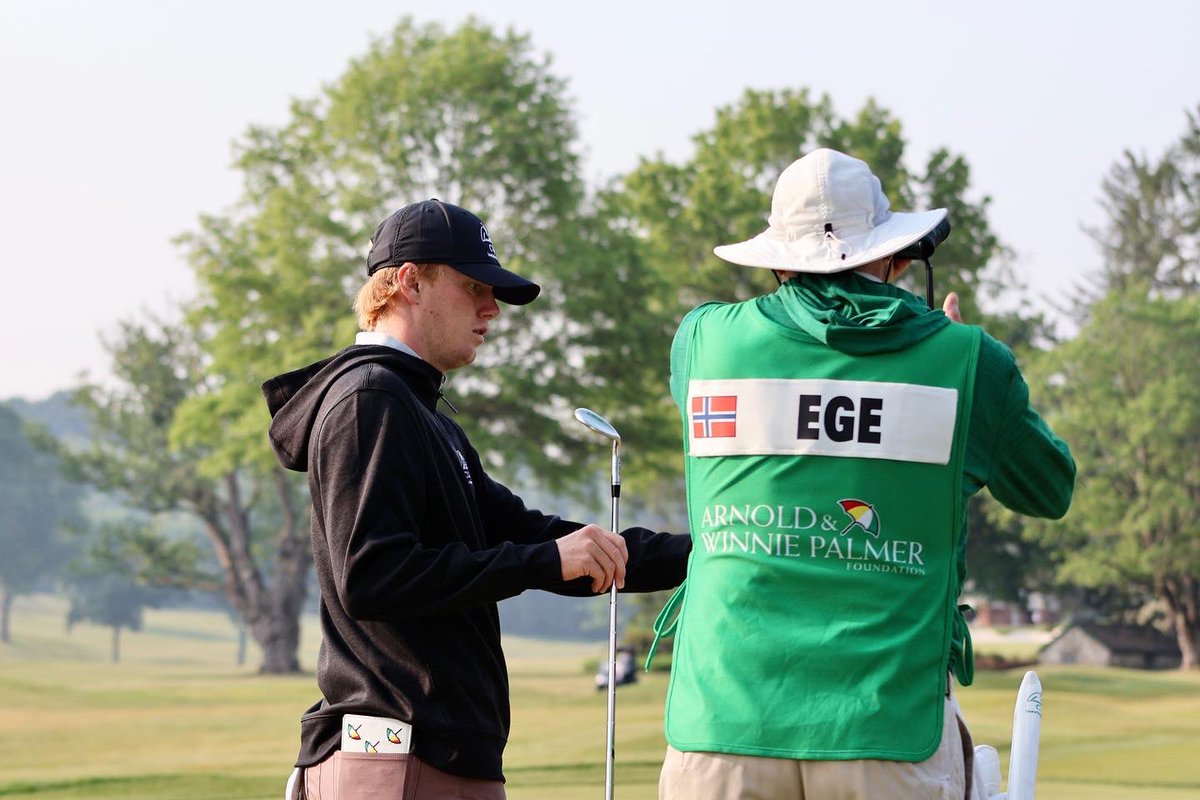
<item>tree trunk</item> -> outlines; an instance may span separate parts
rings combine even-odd
[[[1175,613],[1175,637],[1180,646],[1180,654],[1184,657],[1180,664],[1180,669],[1200,669],[1200,626],[1193,610],[1184,603],[1184,607]]]
[[[298,650],[299,640],[299,621],[297,616],[290,617],[280,614],[265,615],[251,627],[255,639],[263,650],[263,660],[258,672],[266,674],[283,674],[299,672]]]
[[[120,635],[121,627],[117,625],[112,626],[111,647],[111,659],[112,663],[119,663],[120,659]]]
[[[1176,635],[1177,642],[1181,653],[1181,661],[1180,668],[1184,670],[1200,670],[1200,593],[1195,579],[1186,575],[1179,577],[1172,576],[1160,582],[1158,594],[1165,600]]]
[[[1177,640],[1182,657],[1180,668],[1184,670],[1195,670],[1200,669],[1200,632],[1197,628],[1196,621],[1189,619],[1189,615],[1181,611],[1176,611],[1172,614]]]
[[[311,546],[307,522],[309,516],[298,511],[299,504],[293,481],[282,468],[276,466],[273,476],[283,518],[278,534],[274,568],[275,580],[271,594],[272,617],[279,622],[271,632],[271,640],[287,651],[287,662],[276,660],[276,664],[287,663],[286,672],[299,672],[298,652],[300,640],[300,620],[306,596],[307,579],[312,563]],[[271,671],[264,662],[263,672]]]
[[[244,623],[239,623],[237,627],[237,639],[238,643],[237,648],[236,663],[239,667],[244,666],[246,658],[247,642],[248,637],[246,627]]]
[[[274,581],[269,595],[267,612],[251,623],[251,628],[264,653],[261,673],[293,673],[299,671],[298,653],[300,638],[300,618],[306,594],[306,580],[312,560],[307,531],[302,530],[300,523],[305,517],[297,512],[298,503],[292,482],[283,468],[275,467],[273,477],[282,515],[274,563]]]
[[[7,643],[11,643],[10,623],[11,611],[15,596],[7,587],[0,588],[0,642]]]
[[[262,650],[263,658],[259,671],[266,674],[283,674],[299,672],[300,617],[306,593],[306,580],[312,561],[307,531],[300,528],[305,516],[296,512],[298,502],[292,480],[282,468],[277,467],[272,477],[282,513],[282,524],[277,538],[273,566],[273,580],[268,584],[254,559],[251,541],[253,535],[250,508],[243,502],[237,476],[231,472],[224,480],[225,497],[205,505],[208,513],[202,514],[209,536],[216,547],[223,574],[226,598],[243,621],[249,634]]]
[[[208,493],[193,500],[196,512],[204,522],[206,531],[215,548],[222,572],[225,597],[263,653],[260,673],[281,674],[298,672],[299,618],[305,595],[305,583],[312,560],[307,534],[301,535],[292,483],[282,468],[277,467],[272,478],[279,496],[283,522],[276,544],[273,579],[268,583],[255,558],[252,542],[256,535],[252,519],[253,500],[244,501],[236,472],[228,473],[221,482],[222,494]]]

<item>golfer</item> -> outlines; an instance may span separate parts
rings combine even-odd
[[[580,525],[526,507],[521,499],[487,475],[461,427],[438,409],[445,374],[473,362],[503,304],[527,304],[539,294],[538,285],[502,268],[487,230],[476,215],[449,203],[431,200],[404,207],[378,225],[367,260],[367,280],[354,303],[362,330],[354,345],[323,361],[268,381],[263,388],[272,416],[270,439],[283,466],[308,473],[312,502],[312,544],[320,592],[321,646],[316,677],[322,696],[302,717],[299,757],[304,797],[323,800],[505,797],[501,764],[510,724],[508,684],[496,603],[528,589],[548,589],[567,594],[601,593],[614,584],[631,592],[677,586],[684,574],[689,538],[631,528],[618,535],[595,525]]]
[[[867,799],[963,798],[967,791],[971,745],[950,690],[948,673],[967,686],[974,672],[968,630],[956,602],[964,581],[967,500],[984,486],[1004,505],[1023,514],[1058,518],[1069,508],[1075,469],[1069,450],[1029,405],[1028,389],[1010,351],[977,327],[959,324],[956,296],[950,295],[943,312],[892,284],[910,264],[898,255],[944,222],[946,210],[895,213],[865,162],[822,148],[792,163],[777,180],[767,230],[749,241],[714,248],[717,256],[738,266],[772,270],[782,283],[776,292],[738,304],[704,304],[687,315],[675,335],[671,357],[671,390],[684,422],[687,498],[693,544],[687,581],[662,619],[678,614],[665,720],[668,749],[660,780],[660,799],[752,798]]]

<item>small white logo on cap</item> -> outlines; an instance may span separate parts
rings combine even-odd
[[[493,259],[498,260],[495,250],[485,225],[481,225],[480,231],[481,241],[487,244],[488,253]]]

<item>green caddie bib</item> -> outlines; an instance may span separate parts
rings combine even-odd
[[[696,313],[686,366],[687,399],[683,409],[688,507],[693,549],[679,607],[666,708],[666,737],[674,748],[802,759],[877,759],[919,761],[931,756],[940,741],[952,636],[961,622],[956,605],[955,551],[965,512],[961,490],[962,464],[980,336],[978,328],[952,324],[901,351],[850,357],[768,319],[751,303],[705,306]]]

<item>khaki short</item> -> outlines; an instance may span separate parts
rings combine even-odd
[[[929,759],[917,763],[873,760],[829,761],[810,761],[704,752],[684,752],[668,747],[659,783],[659,800],[963,800],[968,790],[967,778],[971,768],[966,755],[971,752],[970,738],[960,721],[956,700],[947,697],[942,739],[938,749]]]
[[[506,800],[503,782],[478,780],[460,777],[438,770],[409,753],[363,753],[338,751],[320,763],[303,769],[303,800],[441,800],[445,798],[461,798],[465,800]]]

